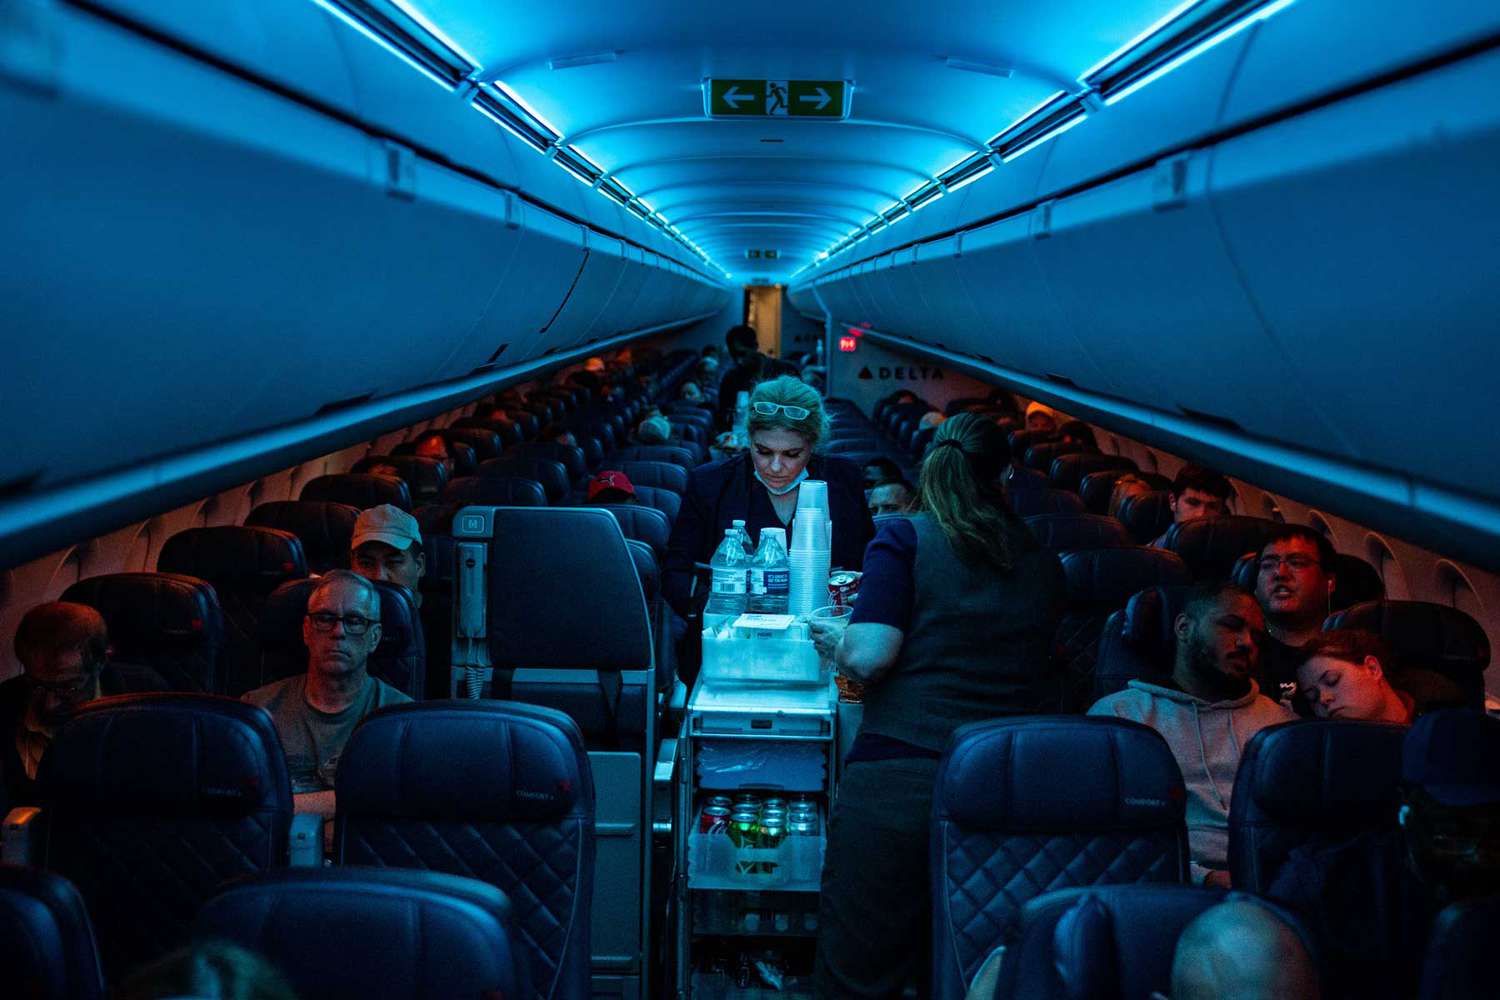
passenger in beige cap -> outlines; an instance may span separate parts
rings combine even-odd
[[[383,504],[362,511],[356,522],[351,543],[351,565],[354,571],[370,580],[390,582],[403,586],[412,593],[419,607],[421,603],[419,584],[425,570],[425,559],[418,522],[409,514],[394,505]]]

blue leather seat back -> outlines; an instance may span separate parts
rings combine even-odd
[[[336,568],[348,568],[352,535],[360,510],[347,504],[304,500],[300,501],[275,501],[257,505],[246,518],[245,526],[266,527],[291,532],[301,541],[310,573],[322,574]]]
[[[461,426],[456,423],[441,432],[445,440],[451,444],[457,443],[466,445],[473,451],[476,462],[500,456],[505,446],[500,433],[493,425],[476,426],[467,424]]]
[[[1082,482],[1088,474],[1106,470],[1120,473],[1137,470],[1136,462],[1123,456],[1103,454],[1094,452],[1075,452],[1061,455],[1054,459],[1048,471],[1049,478],[1054,488],[1080,492]]]
[[[418,609],[413,594],[400,585],[381,581],[373,581],[381,595],[381,640],[367,662],[370,675],[417,700],[423,698],[426,666],[425,638]],[[317,581],[310,579],[286,583],[269,597],[261,624],[261,684],[269,683],[306,672],[308,653],[303,641],[302,628],[310,595]]]
[[[1132,547],[1132,540],[1120,522],[1113,518],[1076,511],[1022,515],[1028,528],[1044,548],[1059,551]],[[1062,497],[1071,497],[1073,503],[1079,503],[1076,495],[1062,491],[1047,490],[1043,491],[1016,491],[1009,494],[1011,500],[1037,493],[1047,493]]]
[[[449,479],[448,469],[439,459],[408,454],[393,453],[386,455],[371,455],[361,460],[351,469],[351,473],[361,473],[377,464],[385,464],[394,467],[407,485],[413,505],[432,501],[439,495]]]
[[[531,964],[531,980],[538,997],[586,997],[590,990],[590,911],[593,883],[595,801],[591,770],[578,727],[566,714],[544,708],[501,701],[453,701],[395,706],[373,714],[353,733],[338,770],[336,852],[341,863],[431,870],[480,879],[502,890],[511,902],[513,918]]]
[[[860,433],[835,436],[822,445],[822,450],[828,454],[846,456],[864,454],[879,455],[884,451],[879,440],[867,434]]]
[[[665,513],[654,508],[637,504],[613,504],[598,506],[612,515],[619,524],[623,533],[627,539],[640,541],[650,546],[655,556],[659,558],[665,553],[671,532],[671,524]]]
[[[450,482],[444,490],[439,502],[446,504],[494,506],[546,506],[548,501],[542,485],[535,480],[522,477],[476,475],[456,479]]]
[[[603,442],[600,435],[591,429],[576,428],[573,432],[578,448],[583,454],[586,468],[590,473],[599,468],[605,454]]]
[[[679,496],[686,495],[688,483],[688,472],[679,465],[667,462],[626,460],[612,461],[607,467],[624,473],[635,487],[644,486],[671,491]]]
[[[1007,436],[1012,455],[1018,463],[1024,464],[1023,460],[1028,448],[1034,445],[1059,440],[1061,435],[1055,431],[1035,431],[1020,430],[1010,432]],[[1045,470],[1037,470],[1045,474]]]
[[[406,482],[392,477],[351,472],[317,477],[304,484],[298,499],[344,503],[362,510],[387,503],[409,512],[413,506],[411,492]]]
[[[667,445],[632,445],[618,450],[611,460],[628,461],[658,461],[672,463],[680,466],[688,472],[698,464],[692,452],[684,448]]]
[[[1479,708],[1484,702],[1484,673],[1490,662],[1491,650],[1487,634],[1475,619],[1459,609],[1429,602],[1380,600],[1361,603],[1336,613],[1325,622],[1324,629],[1347,628],[1368,630],[1380,634],[1390,647],[1400,667],[1406,671],[1410,680],[1416,672],[1432,672],[1449,681],[1464,704]]]
[[[1055,441],[1046,441],[1028,445],[1024,453],[1023,464],[1027,467],[1048,474],[1054,462],[1060,456],[1084,451],[1086,446],[1077,442]]]
[[[1076,494],[1049,488],[1022,488],[1010,488],[1005,491],[1006,498],[1011,508],[1019,517],[1026,518],[1048,514],[1061,514],[1080,515],[1084,514],[1083,504]]]
[[[931,856],[933,912],[933,996],[939,1000],[961,999],[981,963],[994,947],[1003,943],[1023,904],[1051,890],[1092,884],[1185,881],[1188,862],[1184,781],[1163,737],[1143,725],[1115,718],[1043,716],[986,721],[956,731],[940,764],[935,786]]]
[[[1230,580],[1236,562],[1245,554],[1260,551],[1266,541],[1280,526],[1277,522],[1262,518],[1238,516],[1229,516],[1191,521],[1172,525],[1164,540],[1164,547],[1181,555],[1196,580],[1204,582]]]
[[[1159,585],[1187,585],[1191,583],[1186,567],[1174,553],[1143,547],[1072,550],[1060,554],[1067,585],[1067,607],[1059,622],[1053,647],[1056,672],[1064,685],[1062,711],[1085,711],[1094,700],[1095,670],[1101,636],[1110,614],[1125,607],[1131,596],[1144,588]]]
[[[517,446],[507,453],[508,457],[543,460],[555,462],[562,466],[568,483],[576,483],[588,475],[588,467],[583,450],[575,446],[552,442],[528,442]]]
[[[321,1000],[368,1000],[373,997],[529,998],[535,995],[527,978],[527,964],[516,936],[511,904],[500,890],[472,879],[432,872],[343,868],[287,870],[235,883],[205,904],[193,928],[196,939],[229,941],[263,956],[282,972],[299,996]]]
[[[282,749],[270,716],[258,707],[208,695],[154,694],[102,698],[83,707],[63,728],[41,763],[40,778],[47,814],[43,866],[72,880],[87,902],[97,930],[106,972],[110,976],[185,944],[192,916],[225,880],[285,865],[292,808],[291,788]]]
[[[175,691],[216,691],[220,682],[218,663],[226,626],[213,585],[195,577],[164,573],[116,573],[83,579],[67,588],[59,599],[94,607],[105,620],[115,658],[152,667]]]
[[[680,512],[682,500],[681,494],[669,490],[646,486],[637,486],[635,495],[638,502],[656,509],[665,514],[670,521],[674,522]]]
[[[1421,981],[1420,1000],[1465,1000],[1490,994],[1494,988],[1493,962],[1495,942],[1500,939],[1500,897],[1490,896],[1451,904],[1439,913],[1430,932]]]
[[[1393,827],[1398,813],[1404,726],[1343,720],[1308,720],[1281,724],[1259,731],[1244,748],[1233,791],[1229,819],[1229,866],[1235,888],[1264,894],[1294,847],[1348,839],[1368,830]]]
[[[1224,891],[1188,885],[1141,884],[1098,886],[1060,890],[1036,898],[1024,905],[1008,942],[996,998],[1054,997],[1081,1000],[1128,997],[1145,998],[1153,992],[1171,996],[1171,974],[1177,941],[1189,923],[1229,895]]]
[[[91,923],[82,898],[68,880],[55,874],[31,868],[0,865],[0,964],[8,995],[23,1000],[103,1000],[107,995]]]
[[[477,462],[500,456],[504,448],[522,441],[522,433],[519,425],[508,419],[480,417],[475,416],[457,419],[446,429],[445,434],[457,431],[478,430],[485,433],[495,435],[499,440],[498,448],[492,449],[485,443],[470,440],[471,445],[475,448]]]
[[[628,538],[626,543],[635,566],[648,607],[653,609],[653,622],[655,621],[654,610],[660,587],[660,570],[656,552],[649,544]]]
[[[218,692],[237,695],[254,686],[259,676],[258,630],[268,594],[286,581],[307,577],[307,569],[300,541],[291,533],[269,528],[220,526],[189,529],[169,537],[158,555],[157,571],[198,577],[213,585],[225,618],[225,638],[219,661]]]
[[[1115,612],[1110,615],[1101,634],[1096,660],[1093,699],[1098,699],[1125,688],[1131,679],[1154,681],[1170,676],[1175,652],[1174,621],[1185,605],[1192,587],[1181,585],[1149,586],[1130,598],[1123,612]]]
[[[481,463],[478,474],[482,478],[496,477],[511,478],[515,477],[531,479],[541,484],[549,504],[555,504],[563,498],[568,491],[570,484],[566,469],[560,462],[535,456],[516,456],[491,460]]]
[[[1007,493],[1029,490],[1051,490],[1050,482],[1044,473],[1011,463],[1001,477],[1003,486]]]
[[[1156,490],[1124,498],[1115,514],[1139,545],[1149,545],[1173,525],[1173,514],[1170,507],[1170,496],[1166,490]]]

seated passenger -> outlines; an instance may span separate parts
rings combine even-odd
[[[1302,659],[1297,668],[1297,701],[1319,719],[1335,718],[1410,725],[1414,721],[1416,706],[1412,696],[1396,687],[1391,678],[1394,659],[1382,639],[1373,633],[1348,628],[1321,633],[1299,649]]]
[[[402,480],[402,476],[398,468],[382,458],[365,458],[358,461],[351,467],[350,472],[373,475],[396,480]]]
[[[1109,501],[1106,513],[1112,517],[1118,517],[1120,507],[1131,497],[1154,491],[1152,485],[1139,474],[1131,472],[1126,472],[1117,479],[1112,487]]]
[[[1231,900],[1208,909],[1187,925],[1177,943],[1172,968],[1172,1000],[1319,1000],[1321,992],[1317,967],[1298,933],[1267,907],[1248,900]]]
[[[940,411],[936,410],[928,410],[919,420],[918,425],[920,429],[935,428],[941,425],[946,419],[945,415]]]
[[[1402,800],[1396,828],[1368,832],[1340,843],[1311,844],[1293,849],[1265,894],[1295,912],[1312,934],[1330,971],[1331,992],[1343,997],[1414,996],[1432,920],[1441,908],[1458,900],[1500,893],[1500,721],[1475,710],[1448,708],[1419,717],[1405,738],[1402,757]]]
[[[1180,469],[1169,491],[1169,506],[1172,512],[1174,525],[1207,518],[1222,517],[1228,515],[1228,504],[1235,491],[1225,476],[1189,462]],[[1153,547],[1164,549],[1167,531],[1151,543]]]
[[[1025,415],[1025,430],[1039,432],[1054,432],[1057,428],[1056,414],[1051,408],[1042,403],[1034,401],[1028,405]]]
[[[0,771],[5,799],[0,809],[33,804],[38,800],[36,782],[38,765],[59,728],[83,703],[102,696],[168,689],[165,679],[145,666],[106,663],[109,649],[105,620],[94,607],[75,603],[49,602],[30,609],[19,622],[14,638],[14,651],[24,673],[0,684]]]
[[[888,483],[904,482],[905,478],[899,466],[891,458],[874,458],[865,463],[862,469],[862,473],[865,489],[870,490],[880,485]]]
[[[415,456],[435,459],[442,463],[451,478],[454,471],[453,460],[445,439],[441,433],[434,431],[430,431],[419,436],[414,443],[413,453]]]
[[[1165,738],[1183,774],[1188,795],[1187,820],[1194,882],[1227,887],[1228,816],[1234,782],[1243,748],[1260,729],[1295,718],[1287,708],[1260,694],[1254,678],[1265,628],[1262,613],[1251,596],[1230,584],[1207,585],[1195,591],[1173,623],[1176,644],[1171,680],[1158,684],[1133,679],[1125,690],[1103,697],[1089,709],[1089,715],[1111,715],[1139,722],[1157,730]]]
[[[639,502],[635,494],[635,487],[626,474],[615,470],[602,470],[592,477],[587,488],[587,498],[589,503],[598,504],[633,504]]]
[[[1080,420],[1070,420],[1065,422],[1058,428],[1064,442],[1078,444],[1090,451],[1097,451],[1098,447],[1096,439],[1092,430],[1086,423]]]
[[[447,607],[424,605],[421,581],[425,575],[426,561],[419,525],[415,517],[390,504],[384,504],[361,512],[352,534],[350,565],[353,571],[370,580],[397,584],[410,592],[418,609],[422,625],[429,696],[447,696],[451,658],[452,621]]]
[[[883,483],[869,492],[869,509],[872,516],[899,514],[905,513],[913,509],[915,497],[908,483],[901,481]]]
[[[738,392],[753,390],[757,384],[785,375],[797,375],[796,367],[788,362],[768,357],[759,351],[758,335],[754,328],[745,324],[732,327],[726,334],[725,341],[733,367],[724,373],[719,385],[719,408],[715,425],[725,430],[732,426]]]
[[[1264,613],[1269,634],[1264,644],[1260,677],[1270,695],[1279,697],[1279,685],[1294,683],[1301,658],[1298,648],[1320,635],[1322,624],[1331,611],[1331,599],[1336,582],[1333,570],[1335,552],[1329,540],[1312,528],[1301,525],[1282,525],[1262,548],[1258,558],[1256,597]]]
[[[264,708],[270,713],[287,758],[296,810],[333,818],[335,811],[334,789],[337,766],[344,747],[357,724],[376,709],[412,700],[392,687],[368,675],[367,660],[380,641],[380,594],[363,575],[336,569],[321,577],[310,594],[302,632],[309,654],[307,672],[247,692],[241,700]]]
[[[1058,557],[1044,549],[1009,508],[995,480],[1012,458],[1005,434],[992,421],[967,412],[950,418],[939,428],[922,464],[919,486],[923,514],[886,520],[866,553],[860,599],[841,638],[831,626],[815,626],[815,639],[824,655],[834,654],[840,673],[864,689],[863,723],[848,754],[831,817],[821,886],[815,982],[818,997],[900,997],[906,979],[926,972],[918,944],[928,938],[931,921],[929,842],[934,784],[941,754],[955,728],[972,721],[1038,712],[1044,704],[1051,642],[1065,602],[1065,581]]]
[[[640,422],[634,434],[634,439],[637,444],[644,445],[667,445],[671,437],[671,426],[669,420],[659,414],[650,416]]]
[[[538,436],[538,440],[543,443],[555,443],[569,447],[577,447],[577,440],[574,434],[561,424],[550,423],[542,429]]]
[[[703,393],[697,381],[689,379],[682,384],[679,390],[679,399],[688,402],[699,403],[703,401]]]

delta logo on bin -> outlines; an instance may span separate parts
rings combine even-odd
[[[903,381],[929,381],[944,380],[944,373],[941,368],[924,366],[879,366],[874,369],[867,365],[862,368],[858,375],[860,380]]]

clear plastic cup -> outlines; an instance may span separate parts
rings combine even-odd
[[[820,659],[825,669],[832,670],[834,666],[833,653],[852,614],[853,608],[848,606],[827,605],[814,609],[807,618],[815,641],[818,645]]]

